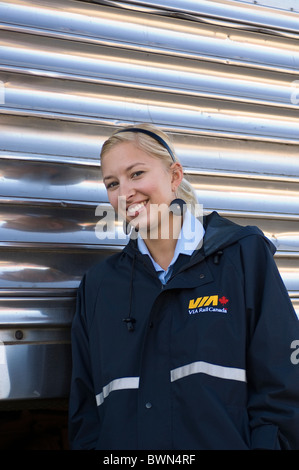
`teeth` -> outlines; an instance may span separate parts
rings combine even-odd
[[[127,212],[130,216],[131,213],[132,215],[135,214],[135,213],[140,211],[140,209],[144,207],[146,203],[147,202],[141,202],[143,203],[139,203],[135,205],[131,205],[127,210]]]

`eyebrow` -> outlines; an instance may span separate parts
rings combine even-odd
[[[135,163],[131,165],[125,169],[126,172],[131,171],[135,166],[142,165],[146,165],[146,163],[142,162],[138,162],[136,163]],[[103,182],[107,181],[106,180],[114,178],[114,176],[113,175],[109,175],[103,178]]]

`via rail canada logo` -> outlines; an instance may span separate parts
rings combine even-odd
[[[204,312],[215,312],[224,313],[224,314],[228,313],[228,308],[227,304],[229,303],[229,299],[227,299],[223,294],[221,298],[219,295],[213,295],[211,296],[205,296],[196,298],[189,301],[188,312],[191,315]]]

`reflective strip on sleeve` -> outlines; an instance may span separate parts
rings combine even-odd
[[[235,380],[243,382],[246,382],[246,371],[243,369],[230,367],[226,367],[205,362],[201,361],[197,361],[171,370],[171,382],[175,381],[193,374],[203,373],[211,376],[220,378],[224,379]]]
[[[101,405],[106,397],[113,391],[119,390],[134,389],[138,389],[139,387],[139,377],[123,377],[125,378],[120,378],[112,380],[110,383],[103,387],[103,391],[100,393],[96,395],[96,400],[97,406]]]

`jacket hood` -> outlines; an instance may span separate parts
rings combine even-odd
[[[205,229],[204,244],[203,242],[205,256],[208,256],[231,245],[236,242],[248,236],[255,235],[259,235],[263,237],[265,241],[269,246],[273,255],[275,253],[276,249],[272,242],[268,239],[258,227],[254,226],[242,226],[222,217],[215,211],[204,217],[203,224]]]

